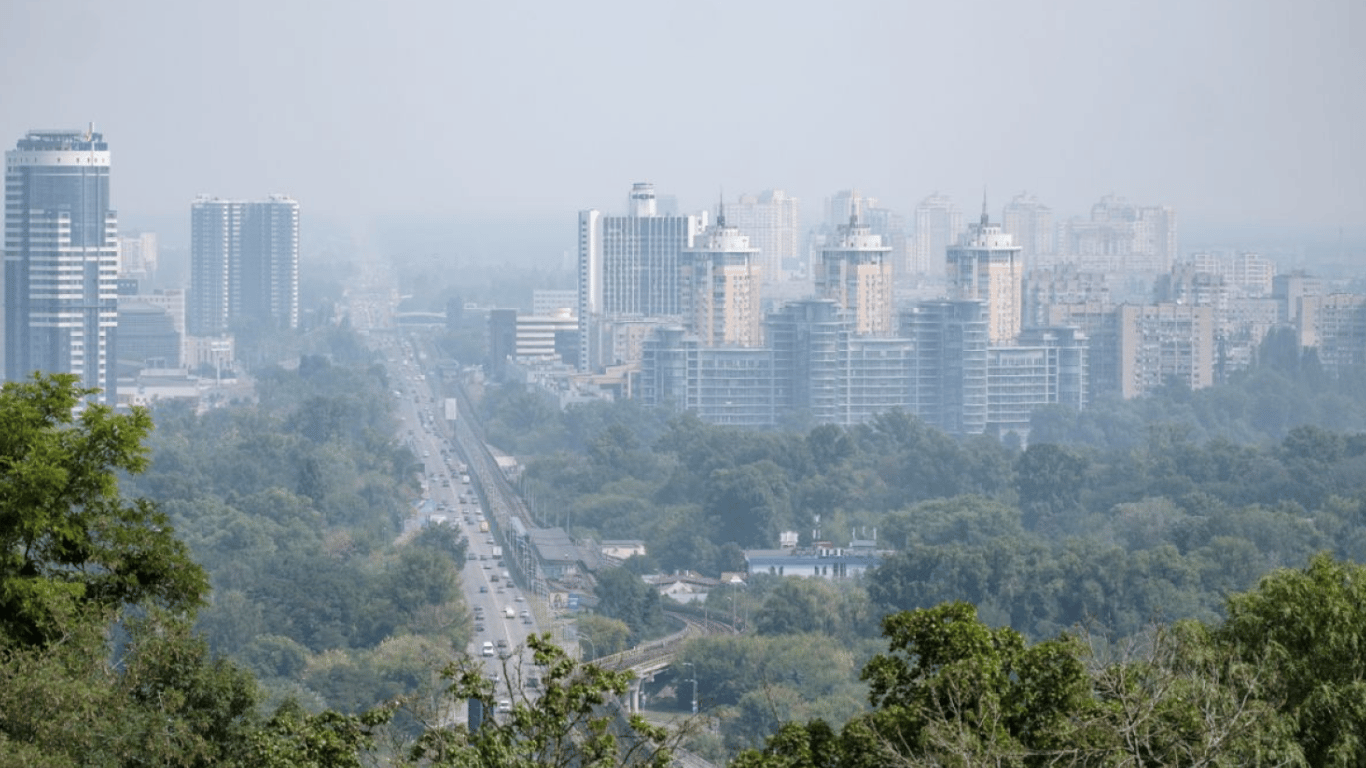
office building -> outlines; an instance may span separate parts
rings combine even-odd
[[[725,346],[754,347],[761,345],[761,269],[758,264],[759,252],[750,246],[749,238],[737,228],[728,226],[723,205],[719,210],[716,224],[706,229],[696,238],[695,247],[684,250],[682,256],[683,284],[683,312],[686,325],[705,347]]]
[[[890,258],[891,248],[883,245],[881,237],[873,233],[852,215],[847,224],[839,228],[833,242],[822,250],[820,262],[815,272],[815,288],[818,297],[832,300],[849,313],[854,325],[854,333],[861,335],[888,336],[893,334],[893,270]]]
[[[941,270],[946,263],[948,247],[957,242],[964,230],[963,214],[947,196],[937,193],[922,200],[914,211],[914,270],[938,279],[943,274]]]
[[[262,201],[235,201],[202,196],[193,201],[191,213],[191,271],[188,301],[188,330],[194,336],[220,336],[243,324],[260,325],[273,328],[298,328],[299,203],[279,194]]]
[[[660,216],[653,184],[637,183],[632,187],[626,216],[606,216],[596,209],[579,212],[579,271],[578,320],[580,328],[579,369],[588,373],[608,365],[638,361],[621,359],[607,343],[615,333],[611,326],[623,321],[632,324],[668,319],[682,319],[681,252],[691,247],[701,224],[698,216]]]
[[[110,202],[110,150],[102,134],[91,131],[32,130],[28,132],[6,156],[5,277],[5,350],[6,378],[11,381],[27,379],[36,371],[75,374],[82,386],[102,389],[100,401],[116,404],[118,235],[116,214]]]
[[[725,204],[726,218],[730,225],[749,237],[751,246],[758,250],[758,264],[762,278],[766,283],[778,283],[801,268],[799,199],[785,195],[784,190],[768,190],[755,195],[741,195],[736,202]]]
[[[984,200],[980,221],[959,243],[947,249],[947,273],[950,298],[954,300],[974,300],[985,302],[989,328],[989,343],[994,346],[1013,344],[1021,331],[1023,314],[1023,270],[1021,260],[1021,249],[1001,227],[990,224]]]

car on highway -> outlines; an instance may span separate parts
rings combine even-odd
[[[495,655],[495,652],[493,643],[485,640],[482,646],[481,654],[486,657],[491,657]]]

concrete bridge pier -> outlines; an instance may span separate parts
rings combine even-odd
[[[642,679],[636,678],[630,681],[628,691],[628,711],[633,714],[638,714],[641,708],[641,691]]]

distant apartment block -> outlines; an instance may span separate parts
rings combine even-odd
[[[942,270],[947,262],[947,248],[957,242],[964,230],[964,216],[948,196],[936,193],[921,201],[915,209],[913,233],[914,239],[914,267],[919,273],[935,277],[943,276]]]
[[[1214,380],[1215,340],[1215,320],[1213,307],[1163,303],[1150,305],[1123,305],[1118,308],[1120,395],[1126,399],[1143,395],[1169,383],[1182,382],[1194,390],[1211,385]]]
[[[734,202],[724,204],[725,216],[730,225],[749,237],[751,246],[758,250],[757,263],[763,280],[770,283],[780,282],[798,269],[801,258],[801,238],[799,200],[786,195],[783,190],[767,190],[756,195],[742,195]]]
[[[1366,295],[1334,293],[1326,295],[1303,297],[1300,303],[1299,335],[1301,346],[1316,349],[1319,360],[1326,370],[1340,374],[1366,367]]]
[[[1060,243],[1064,256],[1079,263],[1084,269],[1109,272],[1114,271],[1158,273],[1168,271],[1178,256],[1176,212],[1171,207],[1134,205],[1121,197],[1105,196],[1093,206],[1088,219],[1070,219],[1062,224]]]
[[[1051,208],[1040,203],[1035,195],[1021,193],[1013,198],[1003,211],[1002,228],[1005,233],[1010,235],[1021,250],[1021,260],[1025,271],[1051,265],[1056,257],[1056,232]]]
[[[299,315],[299,203],[283,195],[273,195],[262,201],[227,200],[200,195],[191,206],[191,273],[188,300],[188,329],[194,336],[217,336],[230,332],[236,324],[247,323],[276,328],[298,328]]]
[[[1028,439],[1031,415],[1036,408],[1048,405],[1063,405],[1076,410],[1083,410],[1087,403],[1087,365],[1088,345],[1086,336],[1074,328],[1032,328],[1023,332],[1017,345],[987,348],[987,432],[1000,437],[1013,433],[1023,440]]]
[[[901,334],[913,344],[911,363],[911,387],[907,410],[931,425],[955,435],[980,434],[985,431],[987,420],[989,324],[985,302],[977,300],[924,301],[899,316]]]

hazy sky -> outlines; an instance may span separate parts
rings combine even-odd
[[[333,217],[412,210],[424,215],[467,217],[518,208],[536,218],[563,216],[569,234],[578,208],[622,209],[631,182],[647,179],[688,208],[710,206],[717,196],[780,187],[812,204],[851,185],[899,210],[940,189],[973,212],[987,186],[994,218],[1009,195],[1029,189],[1061,215],[1083,214],[1102,193],[1176,206],[1187,223],[1366,224],[1366,42],[1366,4],[1358,0],[1242,0],[845,2],[813,1],[457,2],[105,1],[9,0],[0,12],[4,89],[0,139],[7,149],[29,128],[97,125],[114,151],[114,201],[124,227],[184,212],[196,193],[245,198],[288,192],[308,211]]]

